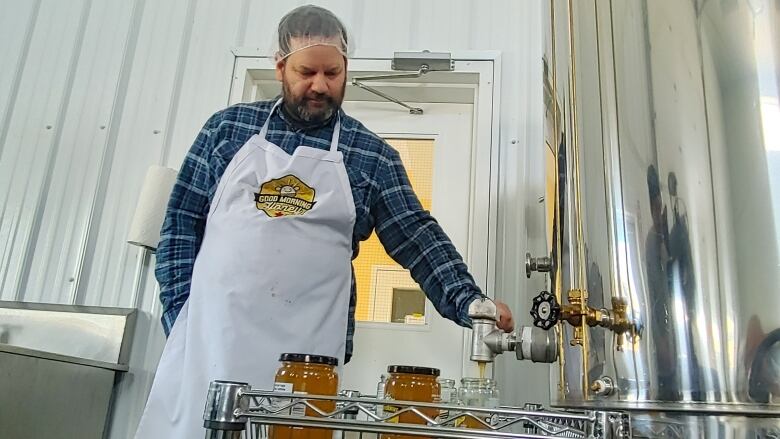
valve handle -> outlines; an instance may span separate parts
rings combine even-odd
[[[555,296],[546,291],[543,291],[533,299],[533,304],[530,313],[534,320],[533,322],[535,326],[545,330],[549,330],[558,323],[560,316],[561,308],[556,299]]]

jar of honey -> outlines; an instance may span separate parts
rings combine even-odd
[[[338,375],[336,371],[338,360],[332,357],[317,355],[290,353],[284,353],[279,357],[282,364],[278,370],[275,377],[274,391],[278,392],[300,394],[311,394],[329,396],[336,396],[338,391]],[[270,426],[268,439],[331,439],[333,430],[300,427]],[[314,417],[319,416],[315,411],[307,407],[294,406],[289,414],[302,416],[302,415]],[[325,412],[335,412],[335,401],[309,401],[313,405]]]
[[[496,381],[491,379],[479,378],[463,378],[458,393],[459,404],[469,407],[492,409],[499,407],[499,393]],[[492,417],[486,414],[480,414],[474,413],[484,424],[475,419],[465,416],[459,419],[455,424],[465,428],[482,429],[487,429],[486,425],[492,425],[496,422]]]
[[[385,399],[390,400],[384,407],[384,415],[388,416],[403,409],[405,407],[392,405],[392,400],[434,403],[440,402],[441,390],[437,377],[441,374],[438,369],[425,367],[394,365],[390,365],[387,370],[390,375],[385,385]],[[413,413],[403,413],[387,422],[417,424],[426,424],[425,420]],[[420,438],[419,436],[383,434],[381,439],[411,439]],[[431,419],[435,419],[440,413],[437,409],[424,408],[419,410]]]

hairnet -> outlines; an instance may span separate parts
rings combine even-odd
[[[345,27],[339,19],[330,11],[322,7],[311,5],[305,5],[292,10],[283,17],[279,24],[275,41],[276,48],[274,52],[276,61],[284,59],[296,52],[313,46],[322,45],[331,46],[339,50],[342,55],[347,57],[349,52],[349,41]]]

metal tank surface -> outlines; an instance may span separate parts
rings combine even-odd
[[[545,13],[548,32],[545,50],[546,206],[548,247],[528,256],[527,272],[548,272],[549,293],[538,296],[532,312],[536,326],[560,330],[558,365],[553,367],[552,403],[556,407],[630,411],[634,438],[780,438],[780,103],[780,0],[548,0]]]

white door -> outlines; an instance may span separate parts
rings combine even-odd
[[[429,209],[464,257],[468,255],[472,160],[473,149],[472,140],[473,104],[425,104],[423,115],[412,115],[396,104],[373,102],[344,102],[345,111],[384,138],[399,151],[415,190],[425,207]],[[440,368],[444,378],[460,379],[464,374],[464,360],[469,355],[464,350],[464,341],[468,341],[471,332],[440,316],[429,301],[425,302],[424,323],[387,323],[388,308],[381,312],[376,309],[392,305],[392,287],[408,287],[411,277],[394,272],[392,264],[382,264],[374,269],[370,280],[358,275],[359,290],[358,319],[353,356],[342,376],[342,389],[358,389],[363,393],[373,393],[380,376],[390,364],[416,365]],[[361,263],[362,253],[356,262],[356,270],[365,269],[365,262]],[[369,256],[374,256],[376,243],[369,241]],[[471,239],[488,239],[476,236]]]

